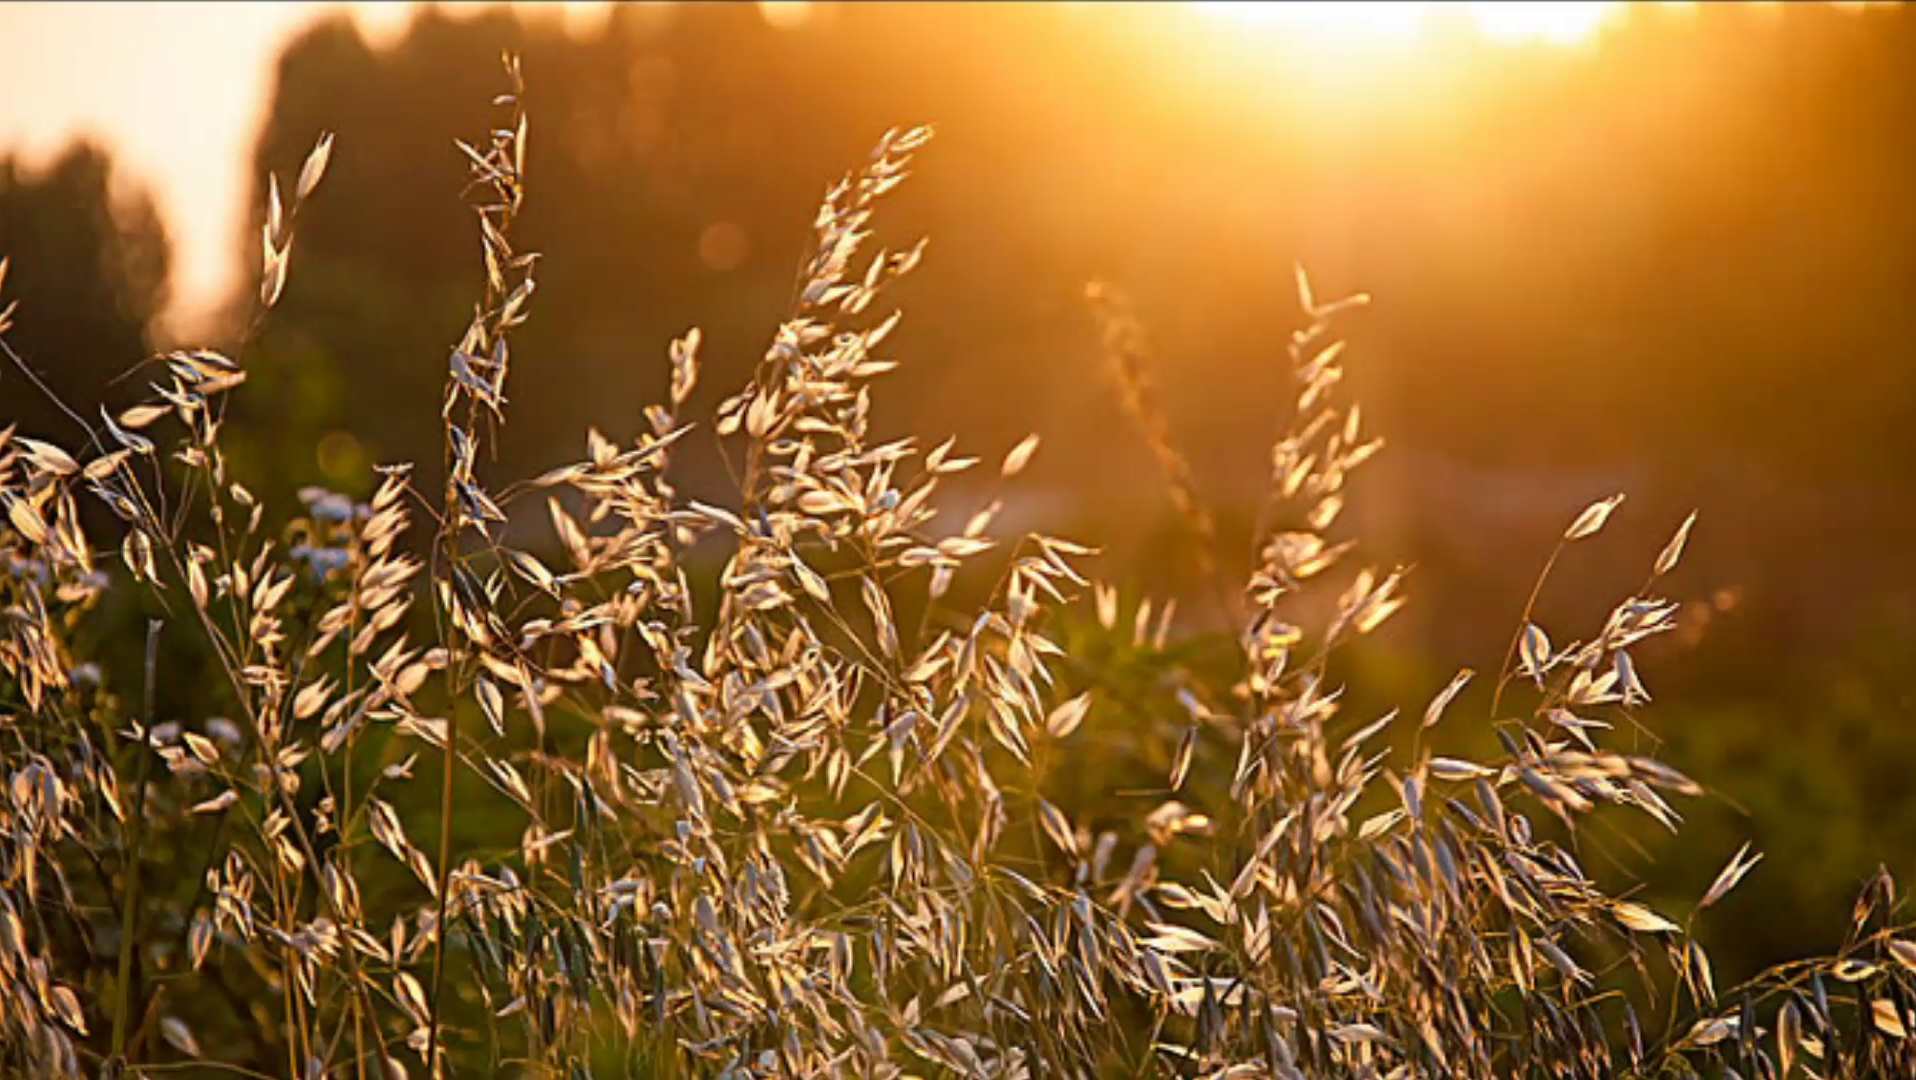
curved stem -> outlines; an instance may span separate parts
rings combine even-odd
[[[1560,539],[1547,560],[1534,584],[1526,603],[1499,670],[1499,676],[1493,695],[1491,710],[1493,723],[1500,704],[1502,695],[1510,680],[1512,672],[1511,666],[1516,657],[1525,627],[1530,623],[1542,589],[1567,544],[1567,540]]]

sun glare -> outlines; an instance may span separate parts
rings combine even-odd
[[[1545,41],[1567,45],[1589,39],[1618,5],[1610,0],[1582,2],[1439,2],[1435,0],[1370,0],[1330,0],[1326,2],[1244,2],[1240,0],[1202,0],[1194,6],[1210,15],[1245,25],[1306,34],[1352,38],[1379,38],[1402,41],[1416,37],[1434,23],[1455,16],[1468,21],[1489,38],[1507,41]]]

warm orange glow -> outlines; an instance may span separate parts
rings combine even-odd
[[[1489,38],[1506,41],[1546,41],[1567,44],[1587,40],[1619,5],[1608,0],[1578,2],[1434,2],[1430,0],[1294,2],[1241,2],[1237,0],[1203,0],[1194,6],[1212,16],[1248,26],[1308,35],[1352,39],[1377,38],[1401,41],[1417,36],[1435,21],[1456,16],[1467,20]]]
[[[377,46],[397,42],[424,5],[408,0],[300,0],[224,5],[172,1],[135,4],[0,4],[0,150],[39,166],[76,135],[94,137],[113,148],[123,177],[147,183],[176,242],[172,313],[188,328],[207,318],[239,287],[241,227],[256,178],[251,173],[252,143],[272,86],[277,54],[303,27],[338,10],[348,11]],[[1168,77],[1138,82],[1140,98],[1195,85],[1231,88],[1223,100],[1244,102],[1247,110],[1262,108],[1273,46],[1283,48],[1284,76],[1340,105],[1338,120],[1348,119],[1350,108],[1419,108],[1429,88],[1469,79],[1474,69],[1443,42],[1454,31],[1474,32],[1494,43],[1572,46],[1595,42],[1607,21],[1626,13],[1622,0],[1281,0],[1201,0],[1157,8],[1142,19],[1118,18],[1124,4],[1081,3],[1089,18],[1125,29],[1110,40],[1154,63]],[[556,19],[581,38],[603,26],[615,5],[607,0],[525,1],[523,11]],[[759,11],[774,26],[792,29],[831,15],[831,5],[807,0],[758,0]],[[490,5],[462,0],[441,0],[431,6],[450,19],[476,16]],[[1695,10],[1700,3],[1671,0],[1666,7]],[[1863,8],[1866,0],[1835,0],[1843,8]],[[1762,6],[1780,15],[1784,8],[1774,0]]]

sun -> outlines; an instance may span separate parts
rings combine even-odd
[[[1611,0],[1506,2],[1442,2],[1435,0],[1331,0],[1327,2],[1247,2],[1241,0],[1201,0],[1194,6],[1209,15],[1249,25],[1308,34],[1346,38],[1378,38],[1404,41],[1420,35],[1438,16],[1461,15],[1489,38],[1506,41],[1542,41],[1567,44],[1588,40],[1619,5]]]

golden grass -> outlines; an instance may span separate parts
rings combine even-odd
[[[1916,950],[1892,924],[1893,884],[1872,882],[1843,951],[1719,991],[1692,924],[1757,862],[1745,849],[1680,921],[1599,884],[1580,864],[1575,837],[1589,815],[1626,810],[1678,827],[1670,796],[1701,792],[1675,768],[1610,744],[1649,699],[1629,650],[1671,627],[1675,604],[1654,592],[1681,555],[1686,521],[1645,578],[1586,638],[1558,644],[1526,614],[1493,687],[1501,757],[1475,762],[1439,752],[1468,670],[1411,720],[1341,716],[1332,657],[1403,604],[1402,571],[1346,570],[1355,546],[1336,530],[1350,476],[1379,446],[1344,399],[1337,321],[1364,298],[1323,302],[1298,275],[1306,326],[1288,341],[1297,409],[1278,445],[1250,580],[1220,602],[1238,615],[1236,677],[1184,685],[1176,739],[1137,754],[1171,764],[1152,805],[1125,822],[1074,820],[1047,793],[1075,750],[1128,715],[1089,690],[1053,630],[1061,611],[1083,604],[1115,632],[1116,600],[1081,574],[1089,548],[1050,536],[994,537],[990,510],[947,530],[935,497],[945,479],[979,464],[947,444],[873,440],[868,425],[894,315],[876,305],[923,245],[870,252],[876,210],[931,132],[894,130],[824,199],[790,312],[752,376],[710,419],[740,478],[729,506],[684,499],[667,478],[699,369],[697,330],[671,345],[671,393],[630,446],[591,433],[581,461],[514,484],[485,475],[485,442],[507,418],[512,331],[530,315],[537,257],[514,246],[526,133],[515,65],[500,125],[467,153],[485,260],[486,290],[447,365],[443,489],[422,491],[408,466],[385,467],[368,502],[314,489],[284,518],[228,479],[220,439],[225,400],[246,381],[245,355],[177,351],[149,403],[91,422],[77,451],[0,431],[0,770],[0,1062],[23,1075],[160,1075],[200,1057],[243,1075],[352,1076],[511,1071],[526,1075],[1054,1076],[1097,1072],[1224,1077],[1907,1075]],[[1136,321],[1110,287],[1098,291],[1107,350],[1213,580],[1215,531],[1152,398]],[[83,651],[90,614],[108,590],[146,590],[155,612],[138,706],[109,691]],[[215,657],[230,717],[157,718],[158,643],[191,634]],[[261,316],[285,288],[299,208],[320,184],[332,143],[323,138],[283,205],[276,181],[265,221]],[[462,850],[458,821],[480,807],[518,822],[516,842]],[[101,499],[124,524],[104,557],[79,520],[81,500]],[[558,559],[505,545],[502,525],[545,516]],[[1551,561],[1600,532],[1620,498],[1576,515]],[[1164,653],[1171,624],[1139,611],[1136,648]],[[946,602],[961,574],[995,582],[975,609]],[[709,581],[687,564],[697,543],[722,545],[724,569]],[[1321,626],[1292,614],[1314,588],[1335,597]],[[1038,448],[1027,439],[996,467],[1011,483]],[[199,863],[158,862],[157,852],[202,851]],[[431,541],[407,540],[422,511]]]

